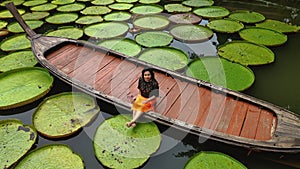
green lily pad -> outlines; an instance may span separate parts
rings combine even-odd
[[[135,41],[139,44],[146,47],[160,47],[169,45],[173,40],[173,36],[166,32],[154,31],[150,31],[152,32],[147,32],[141,33],[136,36],[135,37]]]
[[[94,119],[100,110],[100,108],[92,97],[83,93],[79,93],[65,92],[66,93],[57,94],[49,97],[44,100],[38,107],[35,111],[32,118],[33,120],[33,124],[37,131],[43,135],[50,138],[61,138],[72,135],[84,126],[88,124],[92,119]]]
[[[297,32],[300,30],[300,26],[294,25],[293,25],[283,22],[275,20],[267,19],[266,20],[260,23],[258,23],[257,22],[256,27],[258,27],[274,30],[282,33],[286,33]]]
[[[71,148],[66,145],[58,144],[50,144],[52,145],[47,145],[34,150],[31,152],[17,164],[14,168],[17,169],[25,169],[48,168],[65,168],[65,169],[69,168],[84,169],[84,163],[80,155],[76,153],[73,152]]]
[[[218,54],[223,57],[234,62],[236,62],[245,65],[261,65],[270,63],[274,62],[274,57],[275,59],[274,53],[268,48],[262,45],[255,44],[250,42],[242,41],[233,41],[228,43],[227,43],[218,47]]]
[[[79,13],[81,13],[85,15],[103,15],[111,12],[111,9],[105,6],[91,6],[87,7]]]
[[[191,7],[185,6],[181,4],[166,4],[165,6],[164,4],[164,9],[170,13],[181,12],[189,12],[193,9]]]
[[[131,9],[134,5],[133,4],[123,3],[115,3],[107,6],[109,7],[109,8],[113,10],[127,10]]]
[[[129,26],[127,23],[123,22],[104,22],[106,23],[101,23],[89,26],[88,26],[84,29],[84,33],[89,36],[91,37],[103,39],[116,37],[124,35],[129,30]]]
[[[33,12],[31,13],[26,13],[23,15],[22,16],[23,19],[26,20],[39,20],[44,18],[50,15],[50,13],[48,12]]]
[[[30,127],[32,126],[25,125],[20,121],[16,119],[9,119],[5,120],[0,120],[0,135],[1,133],[0,142],[0,152],[1,150],[0,159],[0,168],[4,169],[9,168],[23,156],[29,151],[36,141],[37,137],[37,134],[34,128]]]
[[[208,28],[201,25],[182,24],[174,26],[170,30],[170,34],[171,34],[178,40],[188,42],[198,42],[205,41],[212,37],[213,33],[213,31]]]
[[[227,19],[216,19],[211,21],[206,25],[209,27],[209,28],[215,31],[223,33],[234,33],[239,31],[244,28],[244,25],[240,22],[235,20]]]
[[[202,7],[211,6],[215,3],[214,2],[213,0],[186,0],[182,2],[182,4],[187,6],[194,7]]]
[[[147,161],[151,154],[157,151],[160,145],[161,139],[160,131],[157,127],[153,122],[145,123],[137,123],[137,126],[133,129],[129,129],[124,125],[129,121],[129,117],[124,117],[122,114],[117,116],[113,117],[106,120],[98,127],[93,140],[95,154],[98,160],[105,166],[110,168],[127,169],[132,168],[136,168],[140,166]]]
[[[80,11],[85,8],[85,4],[81,3],[72,3],[74,4],[69,4],[61,6],[60,5],[57,9],[57,11],[64,12],[73,12]]]
[[[218,169],[228,168],[229,169],[248,169],[244,165],[235,159],[225,154],[218,152],[203,152],[203,151],[193,156],[186,164],[184,168],[185,169],[205,168]]]
[[[172,70],[179,70],[184,68],[188,63],[188,58],[186,54],[181,50],[171,47],[159,47],[157,48],[148,48],[142,51],[142,52],[138,58],[144,61],[161,67]]]
[[[52,0],[51,3],[57,5],[64,5],[69,4],[75,2],[75,0]]]
[[[30,7],[40,5],[47,3],[47,0],[29,0],[31,1],[27,1],[22,4],[23,5],[27,7]]]
[[[130,19],[131,18],[131,14],[127,12],[123,11],[117,11],[119,12],[114,12],[107,14],[103,17],[105,19],[103,20],[110,21],[126,21]]]
[[[202,18],[198,16],[191,13],[180,13],[178,14],[174,14],[169,17],[169,20],[174,23],[179,24],[197,24],[201,22]]]
[[[78,17],[78,14],[76,13],[61,13],[57,14],[47,17],[46,20],[48,23],[57,24],[61,24],[70,23],[76,21]]]
[[[57,5],[51,3],[48,3],[44,4],[36,6],[30,8],[31,11],[45,11],[43,12],[47,11],[50,11],[57,8]]]
[[[18,22],[14,22],[10,24],[7,27],[8,31],[14,33],[18,33],[25,32],[22,28]],[[29,21],[25,21],[28,26],[33,30],[41,27],[44,23],[43,21],[33,20],[27,20]]]
[[[20,34],[22,35],[18,35],[10,37],[6,39],[1,42],[0,47],[3,51],[13,51],[18,50],[27,49],[31,47],[31,44],[29,40],[27,39],[25,34]]]
[[[14,18],[13,17],[13,16],[10,12],[9,10],[4,10],[0,11],[0,19]],[[21,15],[25,13],[25,10],[23,9],[18,9],[18,11]]]
[[[160,2],[160,0],[139,0],[139,3],[144,4],[155,4]]]
[[[115,0],[93,0],[91,3],[94,5],[107,5],[111,4],[115,2]]]
[[[244,66],[237,63],[233,63],[229,61],[222,58],[216,57],[203,57],[193,61],[190,63],[186,72],[187,75],[204,81],[231,89],[231,90],[242,91],[248,88],[254,83],[254,79],[255,79],[253,71],[247,67]]]
[[[145,30],[161,30],[165,28],[169,25],[170,21],[165,16],[159,15],[147,15],[145,16],[137,17],[133,22],[134,26]]]
[[[253,27],[247,27],[247,28],[240,31],[239,30],[239,34],[241,38],[250,42],[267,46],[276,46],[284,44],[287,40],[287,35],[284,34],[273,30],[263,28]]]
[[[84,25],[88,25],[100,22],[104,21],[102,20],[104,19],[100,16],[83,16],[79,18],[75,21],[75,23]]]
[[[138,1],[139,0],[116,0],[116,2],[123,3],[134,3]]]
[[[243,10],[237,10],[239,11],[235,11],[231,13],[228,17],[232,19],[240,21],[244,23],[255,23],[260,22],[265,20],[265,19],[264,15],[260,14],[261,13],[251,11]]]
[[[6,27],[8,23],[8,22],[0,20],[0,29],[2,29]]]
[[[152,5],[137,5],[133,7],[130,11],[131,13],[136,14],[146,15],[149,14],[156,14],[160,13],[164,10],[162,6],[158,5],[150,4]]]
[[[0,72],[3,72],[8,71],[14,69],[25,67],[32,67],[38,63],[32,51],[17,51],[19,52],[14,52],[9,54],[5,56],[0,58]]]
[[[8,109],[18,107],[32,102],[42,97],[51,89],[53,81],[53,77],[48,73],[48,71],[42,68],[34,67],[27,67],[25,68],[15,69],[0,74],[0,109]]]
[[[15,6],[22,5],[20,4],[24,3],[25,0],[7,0],[3,2],[0,4],[0,6],[5,6],[7,3],[12,2],[13,2]]]
[[[67,26],[65,27],[61,27],[56,30],[49,32],[45,35],[49,36],[53,36],[69,38],[74,39],[78,39],[82,37],[83,35],[83,30],[79,28],[75,27],[71,27]]]
[[[228,16],[230,13],[231,12],[227,9],[223,7],[217,6],[208,6],[210,7],[205,7],[196,9],[192,12],[195,13],[197,15],[207,18],[220,18]]]

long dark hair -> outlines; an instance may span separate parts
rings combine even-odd
[[[144,73],[147,71],[149,71],[151,76],[151,80],[152,80],[156,81],[154,73],[152,68],[144,68],[142,71],[142,78],[145,82],[144,77]]]

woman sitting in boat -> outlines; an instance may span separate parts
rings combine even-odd
[[[132,105],[133,119],[125,125],[128,127],[135,127],[136,125],[136,120],[144,113],[150,111],[154,111],[155,104],[156,102],[156,97],[158,97],[159,93],[159,88],[157,80],[155,78],[154,73],[151,69],[147,68],[142,71],[142,75],[139,79],[138,84],[139,93],[136,98]]]

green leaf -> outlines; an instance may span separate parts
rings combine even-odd
[[[105,6],[91,6],[87,7],[79,13],[81,13],[85,15],[103,15],[111,12],[111,9]]]
[[[85,4],[81,3],[72,3],[74,4],[69,4],[61,6],[57,8],[57,11],[64,12],[73,12],[80,11],[85,8]]]
[[[117,37],[123,35],[128,32],[129,26],[127,23],[123,22],[104,22],[106,23],[101,23],[88,26],[84,29],[84,33],[89,36],[92,37],[105,39],[103,38],[110,38]]]
[[[169,20],[177,24],[197,24],[201,22],[202,18],[198,16],[191,13],[181,13],[177,14],[174,14],[169,17]]]
[[[155,4],[160,2],[160,0],[139,0],[139,3],[144,4]]]
[[[230,14],[229,10],[223,7],[217,6],[208,6],[210,7],[205,7],[196,9],[192,12],[195,13],[197,15],[207,18],[221,18],[226,16]]]
[[[162,6],[158,5],[137,5],[133,7],[130,11],[131,13],[136,14],[140,14],[144,15],[151,14],[156,14],[160,13],[164,10]]]
[[[123,3],[115,3],[108,6],[108,7],[113,10],[128,10],[134,6],[133,4]]]
[[[144,16],[138,17],[133,21],[134,26],[142,29],[149,30],[161,30],[165,28],[169,25],[170,21],[165,16],[159,15],[148,15]]]
[[[164,4],[164,9],[169,12],[171,13],[178,12],[189,12],[193,9],[190,7],[188,7],[181,4],[166,4],[165,6]]]
[[[188,42],[199,42],[208,40],[212,37],[213,33],[208,27],[205,27],[201,25],[182,24],[177,24],[179,25],[173,26],[170,30],[170,34],[171,34],[178,40]]]
[[[91,3],[94,5],[107,5],[111,4],[115,2],[114,0],[93,0]]]
[[[265,18],[262,14],[261,14],[257,12],[250,11],[244,10],[237,10],[239,11],[235,11],[231,13],[228,17],[232,19],[240,21],[246,23],[255,23],[260,22],[266,19]]]
[[[77,13],[62,13],[58,14],[52,15],[46,18],[46,20],[48,23],[57,24],[62,24],[74,22],[76,19],[77,21],[78,15]]]
[[[52,4],[61,5],[69,4],[75,2],[75,0],[52,0],[51,2]]]
[[[26,32],[22,29],[22,28],[18,22],[14,22],[10,24],[7,27],[9,32],[16,33]],[[44,23],[43,21],[33,20],[29,20],[31,21],[25,21],[28,26],[33,30],[41,27]]]
[[[1,11],[0,12],[0,20],[2,18],[6,18],[4,19],[9,18],[13,18],[13,16],[10,12],[9,10],[3,10]],[[25,13],[25,10],[23,9],[18,9],[18,11],[21,15]]]
[[[269,29],[283,33],[299,32],[298,31],[300,30],[300,26],[288,24],[288,23],[283,22],[275,20],[268,19],[263,22],[255,24],[257,25],[255,26],[259,27]]]
[[[233,33],[237,32],[245,27],[244,26],[241,22],[235,20],[227,19],[216,19],[211,21],[206,25],[209,27],[209,28],[218,32],[227,33]]]
[[[23,5],[28,7],[35,6],[47,3],[47,0],[29,0],[31,1],[27,1],[22,4]]]
[[[117,12],[114,12],[107,14],[103,17],[105,19],[103,20],[110,21],[126,21],[130,19],[131,18],[131,14],[127,12],[121,11]]]
[[[75,23],[85,25],[93,24],[96,23],[104,21],[102,20],[104,19],[100,16],[83,16],[79,18],[75,21]]]
[[[26,20],[39,20],[44,18],[50,15],[50,13],[48,12],[33,12],[31,13],[26,13],[23,15],[22,16],[23,19]]]
[[[8,22],[0,20],[0,29],[2,29],[6,27],[8,23]]]
[[[3,72],[8,71],[14,69],[25,67],[32,67],[38,63],[32,51],[20,51],[18,52],[14,52],[9,54],[5,56],[0,58],[0,72]]]
[[[184,5],[194,7],[199,7],[212,6],[214,3],[214,1],[210,0],[186,0],[181,3]]]
[[[79,28],[73,27],[61,27],[59,28],[57,29],[59,30],[55,30],[47,33],[46,35],[49,36],[66,37],[67,38],[78,39],[82,37],[83,35],[83,30]]]
[[[50,11],[58,7],[57,6],[57,5],[51,3],[48,3],[44,4],[36,6],[30,8],[31,11]]]
[[[24,3],[25,0],[7,0],[3,2],[0,4],[0,6],[6,6],[4,5],[10,2],[13,2],[15,6],[22,5],[20,4]]]
[[[10,37],[6,39],[1,42],[0,47],[3,51],[12,51],[26,49],[31,47],[31,44],[29,40],[27,39],[25,34],[20,34],[22,35],[18,35]]]
[[[146,47],[157,47],[166,46],[170,44],[173,40],[173,35],[172,37],[169,33],[156,31],[150,31],[152,32],[147,32],[141,33],[135,36],[135,41],[139,44]]]

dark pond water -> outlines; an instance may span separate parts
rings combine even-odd
[[[251,169],[285,169],[300,168],[300,154],[287,155],[268,153],[249,152],[245,149],[241,149],[213,141],[205,141],[196,136],[187,134],[178,130],[157,124],[162,133],[162,143],[159,149],[141,168],[150,169],[158,168],[165,169],[181,169],[192,155],[202,150],[223,152],[235,158]],[[245,93],[281,106],[300,114],[300,78],[299,74],[300,70],[300,59],[298,51],[300,44],[300,33],[288,34],[288,42],[282,46],[271,48],[275,53],[276,58],[275,62],[269,65],[250,67],[254,72],[256,80],[252,87],[245,91]],[[101,108],[101,114],[89,125],[72,137],[61,140],[50,140],[40,136],[36,145],[38,147],[48,144],[57,143],[67,144],[77,153],[81,155],[85,163],[87,169],[104,168],[94,155],[92,143],[92,139],[96,128],[103,120],[119,113],[125,113],[125,112],[99,100],[98,102]],[[300,7],[300,1],[295,0],[285,1],[265,1],[261,0],[255,1],[224,1],[215,1],[215,5],[223,6],[231,10],[240,9],[247,9],[262,13],[268,18],[280,20],[290,20],[295,24],[300,25],[300,16],[298,16]],[[15,109],[0,112],[0,119],[15,118],[21,119],[26,124],[32,124],[31,116],[36,107],[41,101],[41,99],[31,104]],[[215,47],[204,44],[184,45],[176,41],[171,45],[186,50],[191,50],[196,53],[198,52],[207,55],[212,55],[216,53]],[[48,96],[66,91],[75,91],[75,89],[56,78],[54,85]],[[210,40],[216,42],[213,44],[220,44],[230,39],[237,38],[233,36],[217,34]]]

